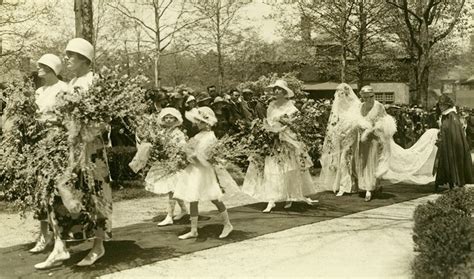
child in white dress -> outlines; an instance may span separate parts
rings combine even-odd
[[[209,163],[207,154],[211,147],[218,141],[211,127],[217,123],[214,112],[208,107],[200,107],[193,113],[188,114],[187,118],[198,126],[200,132],[188,141],[185,150],[188,160],[190,163],[183,172],[179,176],[179,184],[176,185],[174,197],[190,202],[191,227],[191,231],[178,237],[181,239],[196,238],[198,235],[197,224],[198,226],[198,205],[199,201],[210,201],[215,204],[222,217],[224,226],[219,238],[224,238],[228,236],[233,229],[233,227],[230,222],[228,213],[224,204],[221,200],[223,194],[220,186],[226,187],[220,184],[219,180],[214,166]]]
[[[145,189],[156,194],[167,194],[169,198],[167,210],[167,216],[157,226],[164,226],[173,224],[173,220],[179,220],[187,214],[188,214],[184,201],[174,198],[173,195],[179,174],[179,172],[174,174],[167,174],[167,170],[162,169],[159,163],[157,163],[151,167],[145,179]],[[183,122],[181,114],[179,111],[173,108],[165,108],[158,114],[158,124],[166,131],[164,131],[170,141],[178,147],[184,147],[186,143],[186,138],[183,132],[178,128]],[[174,209],[177,202],[182,210],[179,215],[174,216]]]

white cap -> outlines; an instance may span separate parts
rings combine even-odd
[[[94,57],[94,49],[91,43],[86,40],[82,38],[75,38],[71,40],[70,40],[67,45],[66,47],[66,51],[69,51],[77,53],[82,55],[87,58],[92,62]]]
[[[42,64],[47,66],[53,70],[56,75],[57,75],[61,72],[63,65],[62,67],[62,63],[61,59],[57,56],[53,54],[46,54],[42,56],[41,57],[37,62],[37,64]]]

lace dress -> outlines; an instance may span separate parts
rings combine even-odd
[[[298,140],[295,133],[287,126],[281,124],[280,119],[285,116],[290,116],[298,111],[291,101],[288,101],[279,107],[274,101],[270,104],[267,110],[267,117],[268,129],[273,131],[278,132],[280,143],[278,147],[279,152],[273,156],[267,156],[265,159],[263,170],[259,169],[255,162],[250,162],[243,184],[242,191],[256,199],[262,201],[298,201],[305,200],[305,197],[317,192],[317,189],[308,170],[312,165],[311,159],[307,153],[304,144]]]

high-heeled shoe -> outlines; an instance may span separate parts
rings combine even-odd
[[[261,212],[267,213],[271,212],[271,210],[277,205],[273,202],[268,202],[268,203],[267,207]]]
[[[316,203],[319,203],[319,200],[314,200],[309,198],[305,198],[305,201],[307,204],[312,206],[313,205]]]
[[[336,194],[337,197],[340,197],[344,195],[344,191],[341,190],[337,192],[339,193]]]
[[[370,191],[368,191],[366,192],[365,201],[367,202],[371,201],[372,197],[372,195]]]
[[[41,270],[49,269],[55,267],[60,266],[62,265],[64,260],[68,260],[70,257],[69,251],[68,253],[67,251],[60,254],[58,253],[52,252],[45,261],[34,265],[35,268]]]
[[[285,204],[284,208],[287,209],[291,208],[292,204],[292,201],[287,201]]]
[[[53,239],[51,234],[49,234],[49,235],[45,237],[46,236],[40,235],[35,245],[32,249],[29,250],[29,252],[34,253],[38,253],[42,252],[49,246],[53,243]]]
[[[85,258],[75,265],[80,267],[89,266],[93,265],[94,263],[105,255],[105,250],[102,246],[102,249],[98,252],[91,250]]]
[[[164,220],[162,220],[159,224],[158,222],[158,226],[163,226],[172,225],[173,223],[173,218],[169,215],[167,215]]]

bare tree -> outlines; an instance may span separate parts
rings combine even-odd
[[[107,4],[122,15],[138,24],[153,43],[154,73],[154,84],[158,89],[161,85],[161,57],[166,49],[175,42],[177,35],[184,30],[193,26],[199,19],[191,19],[184,0],[177,1],[169,0],[144,0],[135,2],[137,3],[132,7],[119,2]],[[150,22],[142,12],[143,8],[151,8],[154,22]],[[139,49],[142,46],[139,44],[147,41],[140,39],[137,43]],[[188,46],[183,46],[178,51],[183,51]],[[138,7],[138,9],[133,9]]]
[[[228,46],[231,39],[235,33],[231,26],[236,23],[237,17],[237,12],[247,3],[244,1],[231,1],[210,0],[206,1],[192,1],[196,16],[200,19],[199,30],[196,34],[202,42],[214,44],[217,52],[217,58],[218,80],[219,89],[222,89],[224,80],[224,49]]]
[[[441,41],[445,39],[455,28],[463,18],[467,11],[466,0],[458,0],[454,1],[450,0],[416,0],[412,1],[404,0],[386,0],[395,10],[393,27],[399,27],[397,33],[400,40],[404,45],[413,63],[413,68],[415,76],[415,81],[416,93],[414,98],[417,103],[421,103],[422,96],[428,96],[430,69],[433,57],[432,57],[435,46]]]
[[[320,33],[323,32],[340,45],[340,78],[341,82],[346,81],[348,69],[348,58],[355,58],[356,66],[355,74],[359,88],[362,86],[365,80],[367,57],[379,51],[383,44],[383,38],[382,34],[385,28],[382,22],[384,18],[389,12],[387,4],[382,1],[362,0],[337,0],[313,1],[297,0],[299,14],[301,18],[301,27],[303,32],[302,36],[305,42],[313,45],[313,41],[311,37],[312,31]]]

